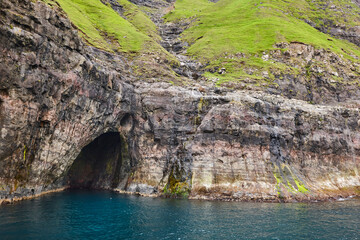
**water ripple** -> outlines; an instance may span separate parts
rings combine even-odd
[[[122,195],[109,192],[69,191],[70,192],[57,193],[12,205],[0,207],[0,239],[185,239],[282,239],[359,239],[360,233],[360,200],[355,200],[325,203],[303,204],[305,203],[283,204],[253,203],[237,203],[156,199]]]

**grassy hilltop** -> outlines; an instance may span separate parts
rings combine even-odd
[[[261,78],[260,73],[271,68],[276,68],[282,70],[289,70],[295,73],[297,69],[289,69],[285,64],[265,61],[260,57],[265,52],[275,49],[275,44],[281,42],[299,42],[328,50],[340,55],[349,60],[359,62],[360,48],[348,41],[336,39],[319,31],[305,22],[304,20],[310,21],[317,25],[322,26],[331,20],[341,24],[345,23],[351,26],[360,25],[360,12],[358,7],[350,1],[333,1],[334,6],[345,7],[346,11],[332,11],[321,9],[321,3],[327,1],[293,0],[221,0],[216,3],[212,3],[207,0],[178,0],[175,4],[175,9],[166,16],[167,21],[178,21],[185,18],[196,19],[192,26],[182,35],[182,39],[191,44],[188,50],[189,54],[200,61],[210,63],[208,68],[217,67],[225,67],[229,73],[225,76],[216,75],[224,80],[239,79],[243,77]],[[244,65],[252,66],[257,71],[251,76],[242,70]],[[240,54],[245,57],[233,57]],[[209,73],[208,76],[214,75]]]

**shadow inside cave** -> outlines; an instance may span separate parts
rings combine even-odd
[[[110,189],[117,188],[122,180],[126,177],[130,170],[130,160],[127,149],[127,145],[123,137],[117,132],[109,132],[103,134],[84,147],[69,170],[66,179],[67,185],[71,188],[100,189]]]

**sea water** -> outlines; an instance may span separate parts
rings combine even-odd
[[[253,203],[231,202],[218,202],[138,197],[103,191],[65,191],[65,192],[50,194],[36,199],[24,201],[11,205],[0,206],[0,239],[163,239],[284,239],[360,239],[360,200],[355,199],[344,201],[320,203]]]

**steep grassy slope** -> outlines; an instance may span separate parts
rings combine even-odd
[[[312,28],[312,27],[293,16],[289,16],[286,12],[294,8],[299,9],[303,8],[301,12],[305,11],[304,5],[307,1],[292,1],[288,2],[282,1],[263,1],[241,0],[221,0],[218,3],[204,9],[197,11],[193,9],[193,16],[198,16],[200,21],[196,24],[184,34],[184,39],[194,44],[189,50],[189,52],[207,59],[225,52],[257,53],[264,50],[271,49],[276,42],[283,41],[299,41],[319,47],[333,50],[340,53],[344,53],[341,48],[347,49],[357,54],[360,53],[359,49],[351,46],[346,42],[333,40],[332,42],[328,40],[329,36],[323,34]],[[187,7],[183,10],[178,10],[185,2],[185,6],[189,6],[194,1],[186,0],[181,0],[176,4],[174,14],[169,14],[168,20],[173,19],[175,14],[179,16],[190,15]],[[201,0],[207,2],[207,0]]]
[[[307,4],[303,7],[292,5],[291,11],[293,12],[295,16],[301,19],[308,20],[314,23],[316,28],[328,28],[332,25],[343,25],[344,27],[348,27],[359,26],[360,22],[360,8],[351,0],[330,0],[332,1],[324,0],[305,0]],[[298,1],[299,4],[305,1]]]
[[[346,41],[336,39],[315,29],[302,20],[306,19],[322,24],[322,19],[337,18],[339,14],[334,14],[323,11],[315,11],[320,1],[310,1],[302,0],[298,1],[268,0],[221,0],[216,3],[210,3],[206,0],[178,0],[173,11],[166,16],[167,21],[176,21],[186,18],[197,19],[187,31],[182,35],[182,39],[192,44],[188,49],[188,54],[196,58],[203,63],[208,63],[208,69],[226,68],[227,74],[214,74],[206,73],[208,77],[215,76],[224,81],[244,78],[263,79],[262,73],[265,69],[270,71],[275,69],[295,74],[301,69],[290,67],[283,63],[262,60],[261,56],[276,48],[275,44],[282,42],[299,42],[313,46],[319,49],[325,49],[354,62],[359,62],[360,48]],[[354,14],[359,10],[354,4],[351,13],[340,20],[357,24],[357,18]],[[243,71],[245,65],[253,69],[253,75]]]
[[[123,6],[124,12],[124,16],[122,17],[112,9],[110,4],[105,4],[98,0],[43,0],[48,3],[56,2],[68,16],[72,22],[81,32],[82,37],[91,45],[103,50],[127,53],[135,53],[147,51],[151,51],[166,55],[170,58],[172,57],[156,42],[160,40],[155,24],[142,12],[133,4],[125,0],[117,1]]]
[[[122,18],[108,6],[107,6],[96,0],[56,0],[68,15],[71,20],[82,32],[85,39],[91,44],[99,48],[102,48],[106,50],[116,50],[124,52],[136,52],[141,50],[146,41],[150,41],[151,40],[139,32],[128,22]]]
[[[150,37],[157,41],[158,41],[162,40],[158,33],[157,28],[157,27],[149,18],[145,13],[140,10],[138,6],[126,0],[118,0],[118,3],[123,7],[124,11],[123,15],[129,22],[133,24],[136,28]]]
[[[157,13],[172,10],[164,17],[167,22],[185,21],[190,23],[190,27],[181,35],[182,40],[190,44],[186,53],[205,65],[205,77],[220,84],[227,82],[244,82],[251,85],[260,86],[276,85],[275,80],[280,78],[284,75],[312,77],[311,68],[324,68],[326,72],[335,72],[328,78],[336,82],[348,82],[360,84],[355,78],[360,78],[360,48],[350,42],[338,39],[327,34],[336,25],[346,30],[360,25],[360,8],[350,0],[328,0],[221,0],[216,3],[206,0],[177,0],[172,7],[165,7],[160,9],[148,7],[141,3],[137,5],[127,0],[42,0],[46,2],[56,2],[66,13],[72,22],[80,31],[84,39],[91,45],[107,51],[124,53],[135,57],[134,72],[138,75],[157,78],[161,75],[175,77],[170,66],[179,64],[176,58],[167,52],[159,45],[161,38],[156,25],[145,12],[153,11]],[[316,60],[306,60],[304,56],[279,56],[287,51],[290,46],[282,43],[300,43],[326,52]],[[336,60],[329,65],[326,61],[332,53],[336,55]],[[349,81],[343,74],[353,76]],[[341,61],[342,66],[337,65],[336,61]],[[153,1],[149,1],[147,6],[151,6]]]
[[[158,34],[156,25],[152,22],[148,16],[144,13],[134,4],[126,0],[121,0],[114,2],[120,7],[118,12],[112,8],[111,1],[89,0],[42,0],[48,4],[60,7],[79,31],[79,34],[86,40],[88,44],[100,49],[110,52],[117,52],[125,55],[131,64],[133,75],[140,77],[142,80],[149,79],[153,80],[155,78],[173,81],[178,79],[172,70],[170,65],[178,65],[178,60],[159,45],[161,38]]]

